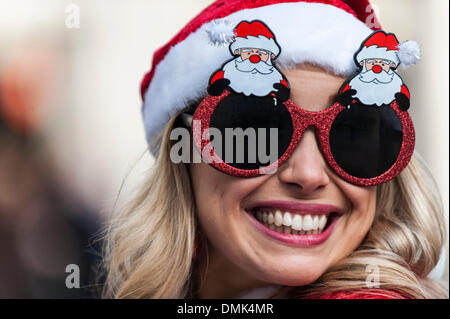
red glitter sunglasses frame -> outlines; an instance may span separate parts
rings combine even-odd
[[[340,112],[347,108],[338,102],[326,109],[321,111],[308,111],[295,104],[291,99],[285,102],[277,102],[283,104],[291,116],[293,127],[293,134],[289,146],[281,157],[276,161],[267,166],[257,169],[248,170],[236,168],[229,165],[216,155],[213,149],[210,150],[210,157],[207,162],[215,168],[229,175],[240,177],[253,177],[264,174],[268,174],[283,164],[292,154],[306,129],[311,126],[315,127],[316,132],[323,155],[330,166],[340,177],[349,182],[357,185],[366,186],[376,185],[387,182],[399,174],[407,165],[414,151],[415,139],[415,135],[413,123],[409,114],[405,111],[400,110],[395,100],[389,105],[395,112],[399,118],[402,126],[402,144],[396,162],[385,172],[378,176],[370,178],[361,178],[353,176],[345,172],[336,162],[331,152],[329,141],[330,130],[334,120]],[[231,93],[229,90],[225,90],[220,96],[214,96],[208,95],[200,104],[197,108],[193,116],[193,120],[199,120],[201,124],[201,130],[193,128],[193,137],[196,147],[203,152],[206,145],[210,144],[209,133],[210,119],[218,103]]]

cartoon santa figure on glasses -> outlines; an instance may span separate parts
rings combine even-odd
[[[395,71],[401,62],[407,65],[415,63],[420,59],[420,51],[417,43],[413,41],[406,41],[400,44],[394,34],[381,31],[377,31],[364,41],[362,45],[355,55],[355,62],[360,68],[359,72],[349,81],[345,83],[338,98],[342,105],[350,105],[355,98],[365,105],[378,106],[387,105],[396,100],[400,109],[406,111],[410,105],[410,94],[408,89],[400,77]]]
[[[224,64],[221,69],[214,73],[211,77],[209,82],[208,93],[211,95],[220,95],[227,88],[231,88],[234,92],[243,94],[247,96],[266,96],[272,93],[281,101],[285,101],[289,98],[290,90],[288,82],[281,72],[274,66],[273,62],[280,53],[280,48],[276,40],[274,35],[264,23],[257,20],[249,22],[245,21],[240,22],[234,30],[234,37],[229,46],[230,51],[234,58]]]

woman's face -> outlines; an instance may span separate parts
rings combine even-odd
[[[200,224],[210,243],[210,270],[216,274],[215,282],[230,286],[229,290],[236,292],[270,283],[291,286],[301,286],[315,281],[329,268],[356,249],[367,233],[374,218],[376,202],[376,187],[362,187],[351,184],[339,178],[327,164],[322,155],[313,128],[308,128],[292,155],[274,174],[248,178],[233,177],[220,172],[205,163],[191,164],[191,174]],[[283,72],[291,84],[291,99],[298,105],[310,111],[322,110],[333,104],[339,88],[345,79],[327,73],[319,68],[305,65]],[[285,229],[292,234],[286,237],[284,226],[277,226],[281,223],[291,225]]]

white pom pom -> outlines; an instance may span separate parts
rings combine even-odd
[[[419,44],[414,41],[408,40],[399,44],[398,56],[399,58],[401,63],[402,63],[406,66],[417,63],[420,59],[421,54]]]
[[[205,30],[207,33],[211,44],[216,46],[225,45],[231,43],[235,35],[234,32],[234,26],[228,21],[224,19],[218,19],[220,20],[215,20],[211,22],[205,26]]]

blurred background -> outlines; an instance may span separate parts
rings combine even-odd
[[[49,298],[98,297],[95,268],[100,258],[99,230],[114,207],[121,186],[129,195],[154,161],[147,152],[140,111],[139,85],[143,75],[149,69],[153,52],[168,41],[186,23],[213,1],[203,0],[64,1],[60,0],[0,0],[0,298]],[[373,7],[384,30],[395,33],[400,40],[413,39],[422,45],[422,60],[417,66],[398,70],[412,92],[413,106],[410,111],[416,126],[417,149],[427,162],[440,188],[446,211],[448,229],[449,187],[448,109],[449,103],[448,61],[449,57],[449,2],[445,0],[422,1],[418,0],[372,0]],[[65,267],[70,264],[79,265],[81,280],[80,289],[68,289],[65,284],[68,274]],[[448,281],[448,242],[441,263],[432,274],[436,278]],[[117,201],[126,200],[127,196],[122,194]]]

